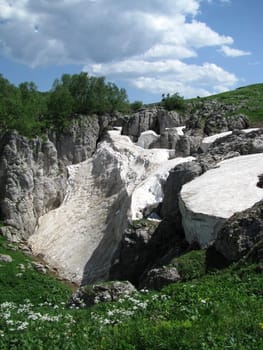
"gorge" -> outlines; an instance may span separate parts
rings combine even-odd
[[[79,285],[85,285],[117,276],[121,279],[129,279],[128,274],[121,272],[126,264],[122,251],[130,238],[124,232],[141,221],[147,222],[142,236],[138,236],[133,243],[133,254],[136,261],[145,258],[139,267],[140,273],[136,281],[142,281],[147,271],[165,264],[193,244],[205,249],[213,243],[220,252],[220,244],[216,239],[227,220],[234,214],[248,209],[263,199],[263,188],[256,186],[262,173],[263,129],[245,129],[248,125],[244,117],[236,116],[235,125],[222,123],[223,118],[216,118],[217,128],[211,129],[212,122],[210,116],[202,131],[193,122],[193,116],[183,116],[176,112],[169,112],[157,107],[140,110],[129,118],[118,115],[98,117],[83,116],[73,121],[68,131],[60,133],[50,132],[45,139],[38,138],[28,139],[15,132],[1,134],[0,186],[1,190],[0,207],[1,218],[5,225],[0,228],[2,234],[12,241],[25,240],[34,254],[39,256],[62,277]],[[152,243],[159,247],[159,252],[153,257]],[[144,242],[142,249],[140,243],[143,236]],[[252,239],[247,249],[255,243]],[[135,263],[129,270],[137,268]],[[182,242],[178,243],[179,235]]]

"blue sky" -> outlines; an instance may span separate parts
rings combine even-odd
[[[0,0],[0,73],[15,85],[25,81],[34,81],[40,90],[45,91],[50,89],[55,78],[59,78],[64,73],[72,74],[86,71],[91,75],[105,76],[109,80],[126,89],[130,100],[141,100],[146,103],[160,100],[162,93],[179,93],[186,98],[207,95],[233,89],[240,86],[263,82],[262,75],[263,52],[261,42],[263,4],[262,0],[96,0]]]

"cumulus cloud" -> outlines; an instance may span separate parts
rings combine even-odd
[[[233,38],[216,32],[206,24],[197,20],[202,0],[139,0],[127,1],[105,0],[1,0],[0,7],[0,54],[7,56],[34,67],[43,65],[58,64],[78,64],[83,65],[85,70],[93,74],[104,75],[112,79],[121,79],[139,88],[154,92],[171,92],[178,91],[187,96],[196,91],[201,95],[209,94],[218,87],[222,88],[229,87],[235,83],[237,79],[234,75],[211,63],[204,63],[199,65],[187,64],[184,60],[196,58],[200,49],[208,47],[217,49],[221,47],[225,55],[236,56],[249,53],[228,47],[234,42]]]
[[[223,45],[220,50],[223,54],[229,57],[237,57],[251,55],[251,52],[241,50],[230,47],[226,45]]]

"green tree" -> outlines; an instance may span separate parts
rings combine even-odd
[[[47,115],[48,123],[54,126],[58,129],[62,129],[67,126],[71,116],[73,112],[73,105],[74,101],[69,91],[65,86],[61,85],[57,85],[50,95],[47,104],[48,110]]]
[[[172,95],[168,94],[166,96],[163,94],[162,93],[162,98],[161,105],[166,109],[170,111],[173,110],[177,110],[181,111],[185,110],[186,106],[185,103],[184,98],[179,95],[179,93],[176,93]]]

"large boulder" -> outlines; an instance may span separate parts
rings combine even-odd
[[[263,240],[263,201],[259,201],[261,202],[256,203],[253,207],[241,212],[235,214],[227,221],[219,232],[214,245],[216,251],[222,254],[228,262],[232,262],[237,261],[243,256],[248,253],[255,244]],[[263,260],[263,254],[260,257],[258,253],[254,258]],[[263,253],[262,247],[260,252]]]
[[[216,239],[218,233],[227,219],[228,219],[235,213],[250,208],[257,202],[263,198],[263,190],[257,186],[258,181],[258,177],[262,172],[262,168],[263,154],[256,154],[252,155],[237,157],[220,162],[217,167],[208,171],[199,177],[184,185],[180,193],[179,202],[183,225],[185,232],[186,238],[189,243],[197,240],[201,247],[205,247]]]
[[[164,286],[177,282],[181,280],[181,277],[178,272],[176,267],[170,266],[164,266],[166,267],[155,268],[148,271],[141,282],[140,287],[141,288],[151,289],[156,290],[161,290]]]

